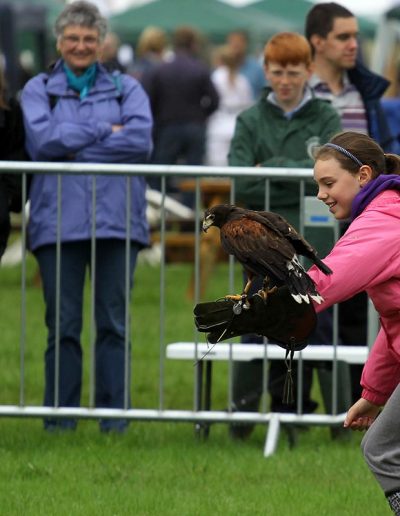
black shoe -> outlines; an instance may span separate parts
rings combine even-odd
[[[243,441],[248,439],[253,431],[255,426],[254,424],[242,423],[236,423],[234,424],[230,424],[229,427],[229,435],[232,439],[237,440],[241,440]]]
[[[128,421],[124,419],[101,419],[99,423],[100,431],[103,433],[109,433],[122,434],[126,432],[128,425]]]
[[[70,432],[75,431],[77,426],[77,421],[73,419],[65,418],[66,419],[58,418],[45,418],[44,421],[44,428],[47,432],[51,433],[55,433]]]
[[[261,392],[253,392],[232,403],[232,411],[251,412],[258,412],[261,398]],[[232,439],[241,440],[245,440],[249,438],[254,429],[255,425],[254,423],[233,423],[229,425],[229,434]]]

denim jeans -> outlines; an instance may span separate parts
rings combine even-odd
[[[126,244],[124,240],[110,239],[98,240],[96,242],[95,293],[94,311],[96,332],[95,353],[95,407],[124,408],[125,360],[125,252]],[[83,297],[86,269],[90,269],[91,257],[91,241],[81,241],[61,244],[60,290],[60,312],[59,335],[60,346],[58,407],[78,407],[80,403],[82,380],[82,358],[81,335],[83,319]],[[56,245],[45,245],[36,250],[35,255],[38,261],[43,284],[44,297],[46,306],[46,325],[48,329],[48,341],[45,356],[45,383],[44,406],[54,406],[55,402],[56,316]],[[56,420],[45,420],[45,427],[51,430],[54,426],[62,428],[74,428],[76,424],[75,420],[62,419]],[[131,242],[129,280],[131,290],[133,282],[133,274],[140,245]],[[127,422],[109,419],[100,421],[101,430],[116,429],[122,430]]]

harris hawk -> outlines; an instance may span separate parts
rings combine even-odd
[[[313,281],[308,275],[299,260],[299,255],[309,258],[325,275],[333,272],[318,257],[315,249],[280,215],[272,212],[264,211],[255,211],[230,205],[215,205],[205,211],[202,227],[205,232],[212,226],[219,227],[222,248],[229,254],[233,255],[244,267],[248,279],[242,294],[238,296],[225,296],[234,299],[246,299],[254,276],[260,276],[264,279],[263,290],[259,292],[264,297],[275,289],[267,290],[270,279],[275,286],[287,285],[291,295],[297,303],[310,303],[310,298],[319,304],[324,300],[318,292]]]

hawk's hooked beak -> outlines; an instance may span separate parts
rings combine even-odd
[[[212,217],[208,217],[203,220],[202,228],[204,232],[207,232],[208,228],[213,225],[213,219]]]

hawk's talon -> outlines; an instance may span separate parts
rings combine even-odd
[[[259,290],[253,295],[256,296],[260,297],[263,302],[266,303],[267,296],[266,296],[264,291],[261,289]]]
[[[266,288],[265,289],[261,289],[256,293],[264,300],[262,301],[266,302],[269,295],[273,294],[278,290],[277,286],[275,286],[270,289]]]

